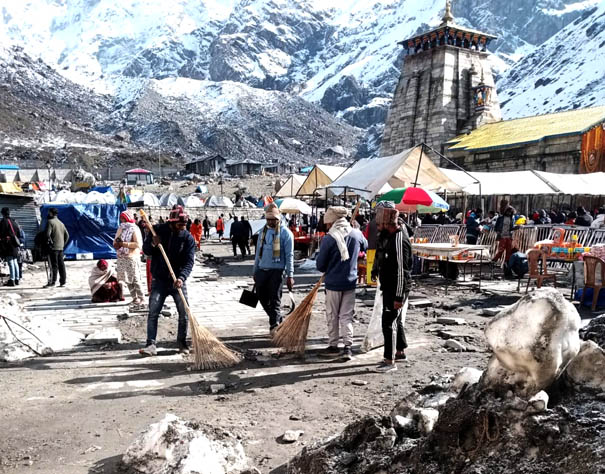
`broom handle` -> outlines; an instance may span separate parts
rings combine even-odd
[[[160,241],[157,247],[158,247],[162,255],[167,266],[174,283],[176,283],[177,279],[167,255]],[[139,212],[153,236],[156,237],[157,235],[153,227],[149,221],[146,214],[143,209],[140,209]],[[190,319],[194,318],[193,317],[188,304],[185,298],[181,288],[177,288],[180,297],[183,303],[187,313]]]
[[[357,203],[355,208],[352,214],[351,221],[351,223],[355,220],[359,212],[360,207],[361,203],[361,201],[360,199]]]

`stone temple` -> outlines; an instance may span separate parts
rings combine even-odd
[[[441,24],[436,28],[399,43],[407,50],[402,71],[386,121],[381,146],[381,156],[391,156],[423,142],[468,171],[509,171],[530,169],[563,173],[584,173],[605,171],[605,107],[596,107],[503,121],[489,60],[488,45],[495,37],[489,34],[456,25],[451,12],[451,6],[448,0]],[[449,167],[449,163],[434,153],[428,152],[431,159],[441,166]]]

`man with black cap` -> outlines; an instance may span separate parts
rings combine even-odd
[[[59,275],[59,283],[62,288],[66,283],[66,272],[64,260],[64,249],[69,239],[69,234],[63,223],[58,219],[58,208],[51,208],[48,212],[46,234],[50,247],[49,258],[51,269],[51,279],[45,287],[47,288],[55,286]]]
[[[152,278],[151,291],[149,297],[149,310],[147,326],[147,339],[145,348],[138,350],[142,356],[153,356],[157,354],[156,341],[159,315],[168,296],[172,296],[175,302],[179,316],[177,335],[177,343],[179,352],[185,354],[189,352],[186,340],[187,334],[188,316],[178,291],[179,287],[187,300],[186,280],[189,276],[194,266],[196,244],[192,236],[186,229],[188,218],[181,205],[170,211],[168,222],[154,227],[156,236],[149,233],[145,239],[143,246],[144,253],[151,256],[151,272]],[[158,246],[161,243],[169,260],[177,280],[174,282]]]
[[[9,279],[4,286],[14,286],[19,284],[20,277],[18,259],[20,243],[19,237],[20,233],[20,228],[15,220],[10,217],[10,209],[6,207],[1,209],[2,219],[0,222],[0,256],[6,260],[9,268]]]

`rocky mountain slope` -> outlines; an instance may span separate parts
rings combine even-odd
[[[270,131],[290,126],[281,120],[292,115],[292,109],[304,108],[303,118],[317,114],[328,120],[322,112],[300,101],[298,97],[322,107],[336,118],[329,122],[335,134],[319,145],[315,126],[304,139],[300,126],[277,139],[286,145],[284,158],[316,157],[325,148],[339,144],[350,147],[360,133],[340,123],[339,118],[366,132],[357,145],[358,157],[376,153],[384,121],[400,71],[404,53],[397,42],[437,24],[443,12],[443,1],[397,0],[358,0],[351,2],[332,0],[179,0],[153,3],[147,0],[74,0],[66,3],[53,0],[23,0],[19,2],[3,2],[0,40],[22,44],[33,57],[39,56],[73,81],[116,96],[117,111],[101,129],[109,133],[125,127],[144,145],[156,145],[161,141],[154,133],[165,128],[165,117],[179,116],[171,111],[175,103],[186,102],[191,110],[208,111],[198,126],[208,129],[201,135],[186,124],[166,147],[196,153],[217,152],[238,157],[248,154],[263,160],[277,159],[285,151],[278,147],[271,148],[266,137],[253,138],[247,122],[229,121],[229,133],[225,133],[221,104],[225,102],[238,109],[244,95],[251,97],[250,102],[289,103],[285,113],[269,114],[259,111],[253,128]],[[499,38],[493,45],[493,64],[500,78],[497,91],[504,102],[505,119],[599,102],[596,88],[593,101],[585,94],[602,75],[592,58],[601,50],[598,27],[587,37],[589,26],[599,21],[598,0],[471,0],[452,4],[457,23],[496,34]],[[597,70],[566,78],[573,87],[557,86],[552,92],[553,100],[534,99],[535,106],[523,108],[539,79],[554,81],[562,64],[578,65],[586,55],[584,65],[593,64]],[[139,115],[151,96],[154,110],[162,112],[157,124]],[[226,139],[208,139],[203,136],[230,136],[234,141],[224,148],[216,148]],[[290,139],[312,145],[301,154],[299,145],[289,149]],[[539,57],[550,63],[539,65],[542,76],[536,75]],[[556,47],[562,42],[575,44],[573,48]],[[248,112],[233,115],[248,121]],[[165,84],[188,85],[173,89]],[[220,112],[210,119],[211,111]],[[237,87],[224,81],[239,83]]]

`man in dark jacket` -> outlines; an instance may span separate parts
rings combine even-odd
[[[66,283],[66,272],[64,260],[64,249],[69,239],[69,234],[63,223],[58,219],[58,210],[52,207],[48,212],[46,235],[50,245],[49,260],[51,268],[51,278],[45,288],[55,287],[57,280],[57,276],[59,276],[59,283],[62,288]]]
[[[149,308],[146,347],[139,350],[140,354],[144,356],[153,356],[157,354],[156,341],[159,315],[168,296],[173,296],[179,315],[177,335],[178,351],[185,354],[189,352],[186,340],[187,332],[188,316],[178,291],[179,287],[187,300],[186,280],[191,273],[194,264],[196,243],[190,233],[186,231],[188,217],[180,206],[170,212],[169,222],[154,227],[157,236],[153,237],[150,232],[145,239],[143,246],[144,253],[151,256],[151,269],[152,279],[151,292],[149,296]],[[167,255],[177,280],[174,282],[158,246],[161,243]]]
[[[376,220],[380,234],[373,276],[378,277],[383,296],[382,325],[384,340],[384,359],[375,369],[379,372],[388,372],[396,370],[395,359],[406,359],[404,351],[407,345],[402,323],[398,327],[396,341],[396,352],[394,357],[392,340],[393,336],[393,323],[404,316],[406,310],[411,283],[412,253],[411,243],[403,221],[399,219],[398,212],[394,207],[377,207]]]
[[[581,206],[577,208],[577,216],[573,225],[580,226],[590,227],[593,221],[593,220],[592,216],[588,213],[584,207]]]
[[[246,238],[247,230],[244,225],[243,222],[239,221],[237,216],[233,216],[233,221],[230,227],[230,239],[232,243],[234,257],[238,256],[237,255],[237,248],[239,247],[242,259],[244,259],[246,252]]]
[[[473,212],[467,220],[466,225],[466,244],[473,245],[477,244],[478,238],[480,234],[481,227],[480,222],[482,218],[482,209],[478,208]]]
[[[502,215],[498,217],[495,226],[495,230],[497,234],[498,249],[492,260],[493,262],[497,262],[504,252],[505,256],[505,262],[504,269],[505,277],[509,278],[512,277],[512,272],[508,266],[508,263],[512,254],[512,234],[516,227],[514,223],[514,207],[508,206]]]
[[[244,233],[245,247],[247,251],[248,255],[251,255],[250,242],[253,236],[253,230],[250,223],[244,216],[241,217],[241,222]]]
[[[20,275],[19,274],[18,257],[20,244],[19,237],[21,230],[16,221],[10,217],[10,209],[6,207],[1,209],[2,219],[0,222],[0,256],[6,260],[9,268],[9,279],[4,286],[14,286],[19,284]]]
[[[342,358],[349,361],[352,357],[353,331],[353,319],[355,311],[355,291],[357,279],[357,260],[360,251],[365,251],[367,247],[367,241],[360,231],[352,228],[346,219],[347,213],[346,207],[329,207],[324,217],[324,222],[328,230],[327,234],[322,240],[316,260],[316,268],[325,274],[324,282],[326,290],[325,302],[329,341],[329,345],[322,355],[329,357],[335,357],[339,355],[338,345],[341,335],[344,343]]]

